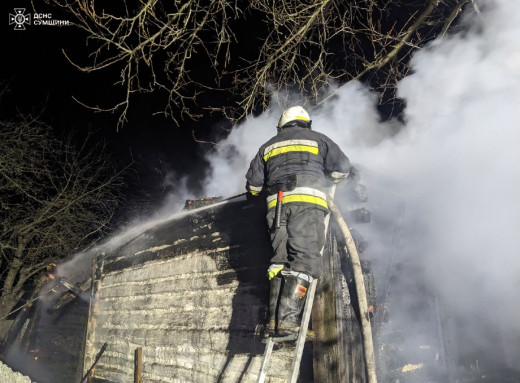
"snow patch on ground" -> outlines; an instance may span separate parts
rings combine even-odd
[[[19,383],[35,383],[37,382],[32,382],[30,378],[23,375],[10,369],[7,365],[3,364],[0,360],[0,382]]]

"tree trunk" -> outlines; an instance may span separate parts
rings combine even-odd
[[[6,321],[7,317],[20,298],[21,296],[23,282],[19,278],[17,283],[15,283],[23,264],[22,259],[23,251],[25,247],[25,242],[19,238],[19,244],[12,261],[8,263],[8,272],[2,286],[0,301],[0,322]],[[7,325],[0,325],[0,341],[4,339],[8,329]]]

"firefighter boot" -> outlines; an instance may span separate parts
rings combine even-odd
[[[267,328],[264,334],[264,338],[270,337],[275,335],[276,328],[277,310],[280,293],[282,282],[282,275],[278,274],[269,280],[270,289],[269,302],[269,320]]]
[[[301,314],[304,306],[307,290],[310,284],[309,279],[311,278],[302,272],[297,275],[293,274],[287,274],[283,275],[284,283],[278,308],[278,321],[277,336],[282,337],[293,335],[295,335],[299,332],[301,320]]]

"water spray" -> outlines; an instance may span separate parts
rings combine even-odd
[[[238,195],[221,200],[217,197],[216,201],[196,208],[180,211],[162,218],[153,219],[140,225],[134,226],[120,234],[110,238],[105,242],[86,251],[78,253],[69,260],[61,264],[54,265],[57,270],[62,269],[69,270],[67,266],[79,258],[86,258],[90,259],[97,254],[103,254],[102,259],[106,257],[113,250],[127,243],[151,228],[172,220],[179,219],[192,214],[219,207],[231,203],[243,202],[247,200],[247,193],[243,193]],[[79,275],[85,273],[91,266],[83,267],[67,277],[62,276],[57,278],[54,273],[49,273],[48,278],[56,282],[52,286],[41,293],[0,318],[2,320],[26,307],[49,293],[54,291],[61,286],[65,287],[69,291],[74,295],[71,299],[66,299],[62,302],[57,302],[53,307],[53,311],[58,309],[73,299],[77,296],[81,296],[88,288],[88,280],[83,282],[79,288],[70,281]]]

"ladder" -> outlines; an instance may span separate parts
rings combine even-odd
[[[260,371],[257,379],[257,383],[263,383],[266,378],[274,343],[296,340],[296,344],[290,373],[288,379],[288,383],[296,383],[299,373],[299,369],[304,347],[314,299],[317,282],[316,278],[311,281],[311,282],[309,287],[301,321],[300,330],[296,336],[292,335],[284,337],[270,337],[267,339],[264,354],[262,359]]]

